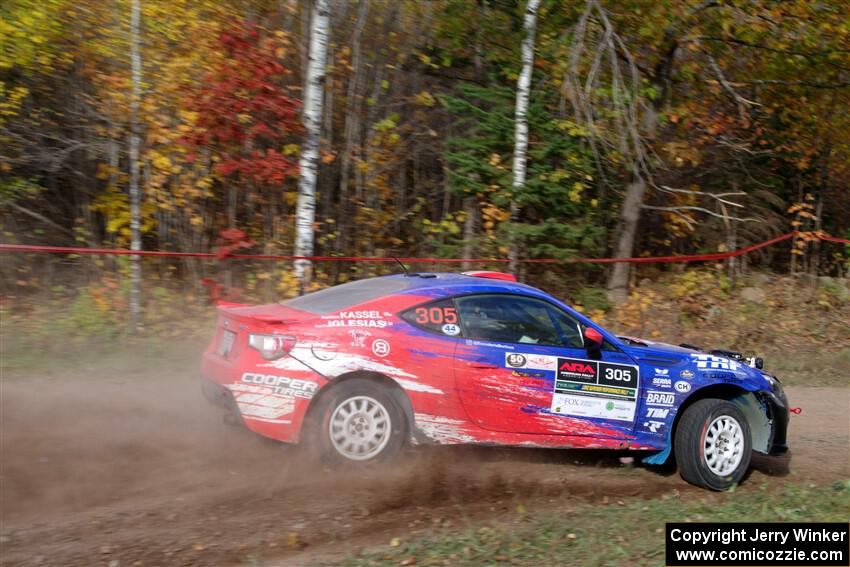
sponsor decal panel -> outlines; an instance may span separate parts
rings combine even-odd
[[[511,344],[499,343],[467,339],[465,342],[466,345],[471,346],[486,347],[493,348],[497,348],[505,350],[514,350],[515,346],[511,345]]]
[[[675,394],[669,392],[649,391],[648,390],[646,398],[646,404],[649,405],[672,407],[675,403],[676,398]]]
[[[387,356],[390,352],[390,344],[386,340],[382,339],[375,339],[372,344],[371,350],[376,356],[383,357]]]
[[[666,419],[669,413],[670,409],[666,408],[654,407],[647,407],[646,418]]]
[[[656,433],[665,426],[665,422],[653,421],[643,422],[643,426],[649,429],[652,433]]]
[[[691,354],[691,357],[695,359],[698,370],[724,370],[737,371],[741,369],[742,365],[735,361],[725,357],[707,354]]]
[[[556,392],[553,397],[552,413],[580,417],[610,419],[614,420],[631,421],[634,416],[635,406],[634,401],[623,398],[618,399],[594,397],[583,395],[568,394]]]
[[[654,377],[651,382],[652,386],[656,387],[665,388],[672,388],[672,381],[670,378],[662,377]]]
[[[294,411],[297,399],[311,399],[314,395],[318,388],[318,384],[308,380],[296,379],[284,376],[258,373],[243,373],[240,383],[226,385],[232,393],[241,413],[244,418],[274,423],[290,423],[289,419],[282,419]]]
[[[348,332],[352,338],[350,345],[357,348],[366,348],[365,340],[372,334],[366,330],[358,329],[353,329]]]
[[[527,363],[526,355],[518,353],[506,353],[505,355],[506,365],[511,368],[525,368]]]
[[[545,378],[545,374],[542,372],[533,372],[525,370],[511,370],[511,376],[516,377],[525,377],[542,379]]]
[[[461,330],[459,326],[456,324],[445,323],[441,328],[443,333],[450,336],[456,336],[460,334]]]
[[[392,326],[392,321],[387,321],[384,314],[376,310],[364,310],[362,311],[342,311],[336,314],[321,316],[325,323],[318,326],[327,328],[340,327],[351,327],[384,328]]]
[[[527,367],[531,369],[542,370],[556,370],[557,364],[557,357],[544,355],[537,355],[531,354],[527,356]]]
[[[656,366],[655,371],[655,376],[661,377],[665,377],[669,375],[669,369],[665,368],[657,368]]]
[[[277,395],[287,396],[307,399],[311,399],[318,388],[318,384],[309,380],[294,379],[289,377],[276,375],[255,373],[243,373],[241,380],[244,383],[264,387]]]
[[[674,388],[677,392],[684,393],[691,391],[691,384],[687,382],[683,381],[678,381],[674,384]]]
[[[558,367],[557,376],[558,380],[562,380],[592,384],[598,383],[598,362],[585,360],[575,359],[558,358]]]
[[[635,391],[632,389],[622,388],[593,384],[585,384],[566,381],[557,381],[556,388],[564,391],[569,390],[577,392],[582,392],[601,397],[612,397],[621,398],[626,397],[630,398],[634,396]]]
[[[536,370],[547,370],[554,371],[557,367],[557,357],[553,356],[535,354],[521,353],[505,353],[505,363],[508,368],[526,368]]]
[[[686,379],[692,379],[695,375],[693,371],[689,370],[682,370],[679,374],[681,378]]]
[[[554,414],[625,421],[632,421],[635,416],[639,377],[638,368],[634,366],[607,362],[559,357],[557,361],[557,370],[551,410]]]
[[[733,373],[729,372],[708,372],[703,374],[705,377],[712,380],[717,380],[729,382],[734,382],[739,379],[737,375]]]

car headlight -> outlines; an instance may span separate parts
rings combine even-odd
[[[780,381],[776,377],[766,373],[763,373],[762,375],[770,385],[773,392],[779,395],[782,391],[782,386]]]
[[[248,343],[250,347],[258,350],[263,358],[267,360],[274,360],[282,357],[289,353],[296,344],[296,338],[292,336],[267,334],[254,334],[250,334]]]

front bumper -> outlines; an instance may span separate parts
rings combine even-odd
[[[767,411],[767,416],[771,423],[771,431],[767,454],[772,455],[780,455],[788,452],[787,437],[787,430],[790,416],[788,400],[784,392],[781,387],[772,392],[765,391],[759,392],[759,396]]]

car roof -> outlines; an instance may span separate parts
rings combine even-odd
[[[486,287],[493,291],[500,289],[509,292],[532,291],[538,293],[543,293],[536,288],[516,282],[481,276],[472,276],[461,273],[445,272],[418,272],[407,274],[397,274],[373,279],[385,279],[389,280],[398,279],[406,281],[408,290],[445,289],[475,286]]]
[[[509,281],[485,277],[443,272],[420,272],[361,279],[331,287],[286,301],[284,305],[318,314],[326,314],[392,295],[405,294],[427,295],[435,298],[470,293],[514,293],[549,297],[544,292],[530,286]]]

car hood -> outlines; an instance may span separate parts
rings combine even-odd
[[[688,358],[690,354],[700,352],[694,349],[646,339],[627,336],[618,336],[627,352],[639,358],[645,358],[648,356],[669,356],[670,358],[681,359]]]
[[[714,382],[722,382],[730,376],[734,376],[736,381],[741,380],[755,380],[753,390],[764,386],[763,372],[749,366],[741,361],[731,362],[735,370],[709,369],[701,369],[692,355],[697,354],[706,355],[703,351],[640,338],[620,336],[624,349],[627,353],[637,360],[649,364],[654,364],[664,367],[669,367],[677,371],[669,376],[678,377],[693,382],[709,383]],[[715,356],[724,360],[727,357]],[[682,374],[682,370],[688,371]]]

